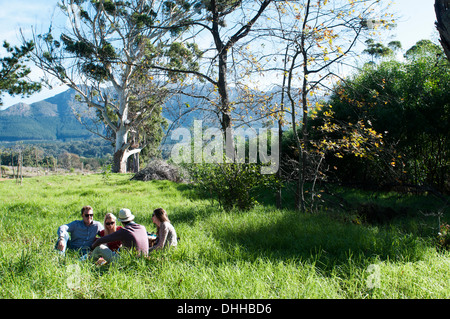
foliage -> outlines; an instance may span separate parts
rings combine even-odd
[[[441,247],[446,249],[450,249],[450,225],[445,223],[444,223],[440,226],[440,230],[438,234],[438,243]]]
[[[129,108],[129,117],[134,119],[132,131],[130,129],[129,139],[131,143],[130,149],[142,148],[138,155],[139,167],[151,159],[160,156],[160,147],[164,134],[168,127],[168,122],[163,115],[163,110],[165,101],[169,94],[167,88],[158,88],[158,84],[152,83],[145,74],[145,69],[137,72],[132,88],[132,93]],[[160,92],[158,93],[149,95],[149,92]],[[144,113],[143,110],[151,110]],[[134,158],[133,162],[138,159]],[[137,170],[130,170],[135,172]]]
[[[0,75],[0,106],[2,103],[1,94],[5,92],[11,95],[24,95],[28,96],[41,89],[41,84],[37,82],[28,81],[27,77],[31,72],[30,68],[26,66],[25,62],[29,54],[34,48],[34,43],[31,41],[26,42],[20,47],[12,47],[8,42],[4,41],[3,47],[10,56],[7,56],[0,59],[1,66]]]
[[[343,180],[350,180],[379,185],[397,183],[427,184],[442,191],[448,191],[449,166],[448,155],[450,145],[448,124],[450,111],[449,92],[450,68],[448,62],[427,49],[418,49],[421,43],[409,50],[407,62],[388,61],[375,65],[366,65],[361,72],[337,86],[329,102],[329,106],[324,109],[321,116],[326,112],[333,111],[333,121],[350,125],[358,122],[370,125],[377,134],[381,134],[383,138],[382,152],[373,153],[374,157],[363,160],[357,160],[347,157],[341,160],[334,159],[327,162],[332,166],[337,167],[336,174]]]
[[[250,163],[212,163],[192,164],[186,165],[190,176],[202,194],[217,201],[224,210],[229,211],[235,209],[245,211],[254,208],[257,203],[256,196],[258,192],[259,188],[270,186],[274,181],[273,175],[267,175],[261,174],[261,165]]]
[[[384,44],[376,42],[372,39],[369,39],[365,41],[367,48],[362,52],[369,55],[373,58],[380,58],[391,57],[391,59],[394,55],[395,51],[399,50],[402,47],[400,42],[398,41],[393,41],[389,42],[387,48]]]
[[[355,123],[343,121],[339,121],[336,117],[331,104],[323,110],[320,105],[314,110],[311,119],[314,120],[318,112],[321,112],[319,125],[313,127],[313,135],[311,141],[312,147],[311,151],[316,153],[323,157],[330,153],[339,158],[343,158],[345,154],[350,154],[362,158],[368,157],[373,158],[378,151],[377,149],[383,144],[382,135],[373,129],[370,121],[359,120]]]
[[[424,57],[428,57],[436,61],[436,57],[442,55],[442,48],[438,45],[429,40],[420,40],[405,52],[405,57],[410,60],[413,60],[417,58],[419,59],[423,59]]]
[[[111,168],[112,168],[111,164],[108,164],[103,167],[103,172],[101,173],[102,177],[102,179],[105,185],[109,185],[110,184],[111,176]]]
[[[45,167],[53,169],[57,167],[74,168],[81,168],[82,163],[85,169],[96,170],[106,162],[111,160],[112,149],[106,142],[100,139],[94,139],[83,141],[59,142],[17,143],[5,143],[0,146],[0,157],[2,165],[16,166],[18,161],[19,151],[22,155],[24,166],[35,167]],[[76,160],[69,161],[69,157]]]

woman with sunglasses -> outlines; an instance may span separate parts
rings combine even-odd
[[[118,230],[124,228],[121,226],[117,226],[116,221],[116,217],[115,215],[111,213],[107,213],[105,216],[104,221],[104,230],[100,231],[99,235],[102,237],[113,233]],[[122,246],[122,242],[120,241],[113,241],[115,242],[110,242],[106,244],[111,250],[115,252],[116,251]]]
[[[103,265],[107,261],[101,257],[100,258],[96,255],[101,255],[105,254],[107,250],[106,247],[109,248],[108,255],[112,255],[107,259],[110,259],[118,250],[122,245],[122,241],[112,241],[102,245],[98,247],[96,251],[92,253],[93,258],[97,259],[96,263],[99,265]],[[105,216],[103,225],[104,229],[98,233],[100,237],[103,237],[111,234],[124,227],[120,226],[117,226],[116,221],[116,216],[111,213],[107,213]],[[103,253],[98,253],[96,252],[103,249]]]

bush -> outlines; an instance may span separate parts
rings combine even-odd
[[[261,174],[261,165],[257,164],[219,163],[214,163],[212,164],[192,164],[187,166],[191,179],[197,186],[201,193],[217,201],[224,210],[229,211],[235,208],[245,211],[252,209],[257,203],[255,196],[258,188],[271,185],[275,182],[274,175],[267,175]]]

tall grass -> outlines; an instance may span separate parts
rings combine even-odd
[[[130,181],[130,175],[111,175],[106,183],[101,175],[41,177],[25,179],[22,185],[17,185],[12,181],[0,181],[0,298],[248,298],[450,298],[450,256],[448,252],[436,250],[434,238],[396,226],[358,225],[325,211],[317,214],[303,214],[290,210],[277,210],[269,205],[261,205],[248,212],[224,212],[209,201],[198,197],[189,186],[164,181],[152,182]],[[181,239],[178,249],[152,253],[149,258],[138,258],[124,253],[118,263],[99,267],[88,261],[80,261],[76,254],[69,253],[63,258],[53,251],[57,227],[80,217],[80,208],[85,205],[93,206],[96,220],[101,221],[106,212],[117,213],[120,208],[127,207],[136,215],[136,221],[146,226],[148,231],[156,231],[151,219],[152,210],[158,207],[165,208]]]

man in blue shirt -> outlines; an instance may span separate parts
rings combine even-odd
[[[93,208],[90,206],[84,206],[81,210],[82,220],[76,220],[59,227],[57,232],[59,237],[56,246],[57,250],[64,254],[67,248],[75,250],[79,250],[82,254],[88,253],[98,233],[103,229],[103,225],[99,222],[93,220]]]

